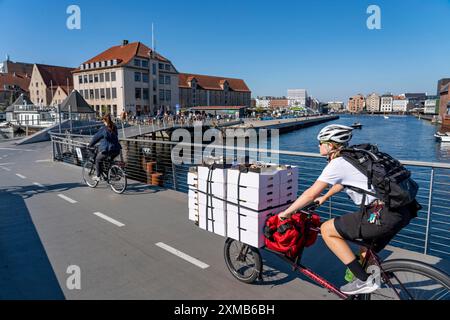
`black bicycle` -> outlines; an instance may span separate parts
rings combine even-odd
[[[443,271],[420,261],[405,259],[396,259],[384,261],[373,251],[373,247],[360,241],[353,241],[354,243],[367,248],[367,252],[363,262],[363,266],[369,274],[375,274],[380,288],[373,293],[351,296],[343,293],[334,285],[305,266],[301,264],[302,255],[305,248],[301,249],[296,260],[289,258],[283,254],[264,247],[263,250],[271,252],[286,262],[296,271],[301,273],[340,298],[352,300],[450,300],[450,277]],[[263,263],[260,250],[228,237],[225,243],[224,250],[224,256],[227,267],[233,276],[240,281],[249,284],[258,280],[263,280]],[[306,213],[310,218],[317,206],[317,203],[310,203],[300,211]],[[321,232],[307,223],[306,236],[310,231]]]
[[[105,181],[111,188],[114,192],[118,194],[122,194],[126,190],[127,186],[127,179],[125,169],[125,163],[118,161],[116,161],[110,157],[107,157],[101,164],[102,172],[99,179]],[[98,148],[88,148],[90,155],[85,163],[83,167],[82,173],[84,182],[91,188],[96,188],[100,181],[93,179],[97,175],[95,163],[98,152]]]

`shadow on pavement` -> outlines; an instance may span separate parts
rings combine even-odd
[[[16,300],[21,299],[46,300],[60,300],[65,299],[65,297],[35,227],[23,198],[18,193],[5,192],[5,190],[0,190],[0,299]]]

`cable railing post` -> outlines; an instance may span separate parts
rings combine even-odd
[[[176,165],[175,165],[172,157],[173,145],[171,145],[170,150],[171,156],[170,154],[172,168],[173,182],[174,186],[174,190],[177,191],[177,184],[176,169]]]
[[[429,237],[431,221],[431,213],[432,201],[432,197],[434,182],[434,167],[432,167],[431,170],[430,182],[429,193],[428,205],[427,220],[426,230],[425,239],[424,254],[427,254],[428,252]]]

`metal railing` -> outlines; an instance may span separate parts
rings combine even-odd
[[[424,207],[418,212],[418,216],[391,241],[392,245],[401,247],[410,250],[450,259],[450,164],[412,161],[400,161],[412,172],[412,176],[420,187],[416,200]],[[187,175],[189,168],[195,164],[176,164],[181,162],[180,155],[172,155],[172,149],[177,145],[192,148],[191,163],[201,155],[195,152],[195,146],[203,151],[206,145],[182,144],[176,142],[152,140],[148,137],[138,139],[120,139],[123,149],[123,158],[126,164],[126,171],[129,178],[143,183],[152,184],[152,174],[159,173],[162,177],[164,187],[186,193],[188,192]],[[311,186],[320,174],[327,163],[325,158],[317,154],[300,152],[231,147],[223,147],[234,157],[244,154],[257,154],[258,160],[265,161],[267,156],[278,155],[280,164],[294,165],[299,167],[299,194]],[[62,161],[82,165],[83,161],[78,158],[75,148],[84,148],[90,140],[90,136],[73,134],[69,136],[52,134],[53,156],[54,161]],[[334,196],[321,206],[318,211],[322,218],[329,219],[360,209],[342,192]]]

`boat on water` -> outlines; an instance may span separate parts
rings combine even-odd
[[[450,142],[450,132],[443,133],[439,132],[436,132],[434,135],[437,141],[444,142]]]
[[[351,126],[352,128],[357,129],[362,129],[362,124],[358,122],[356,123],[355,123],[352,125]]]

